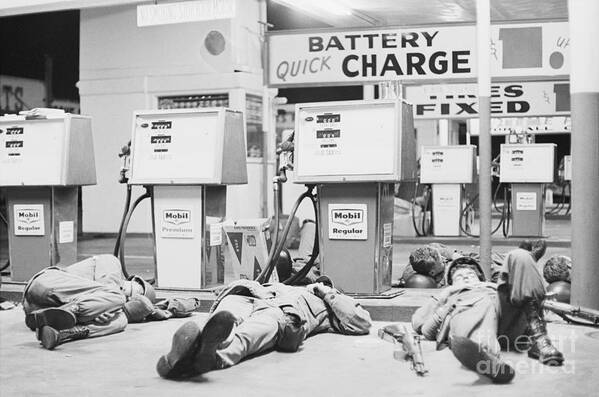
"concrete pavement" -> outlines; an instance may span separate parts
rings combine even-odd
[[[102,396],[138,395],[145,396],[246,396],[250,397],[299,396],[429,396],[593,396],[599,388],[599,370],[595,364],[599,353],[599,329],[561,324],[549,324],[551,337],[559,343],[566,357],[566,366],[556,368],[543,366],[521,354],[507,352],[504,356],[519,372],[511,385],[495,385],[460,366],[449,350],[437,351],[433,342],[423,342],[425,361],[430,373],[422,379],[411,372],[409,363],[396,361],[392,359],[393,344],[377,339],[376,330],[387,323],[376,322],[369,336],[345,336],[334,334],[323,334],[310,337],[296,354],[274,352],[246,360],[236,367],[199,376],[187,381],[170,381],[162,379],[155,372],[157,357],[169,350],[172,333],[188,319],[173,319],[162,322],[129,325],[123,333],[105,337],[77,341],[58,346],[55,351],[47,351],[40,346],[33,333],[26,328],[22,308],[0,312],[0,396],[63,396],[67,395]],[[196,313],[192,319],[203,322],[207,314]]]

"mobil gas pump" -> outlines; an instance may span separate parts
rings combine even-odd
[[[317,193],[318,229],[321,273],[331,277],[344,292],[377,294],[389,289],[391,285],[392,243],[394,198],[394,183],[412,177],[416,162],[415,141],[411,106],[400,100],[376,100],[297,104],[296,109],[295,147],[294,152],[295,182],[316,186]]]
[[[77,261],[78,199],[78,187],[96,184],[96,178],[91,123],[91,118],[78,115],[73,115],[54,109],[36,109],[19,115],[7,115],[0,118],[0,185],[3,189],[7,200],[9,253],[12,281],[26,281],[43,268],[53,265],[67,266]]]
[[[529,236],[543,236],[545,216],[544,184],[552,183],[554,179],[555,155],[555,144],[502,144],[500,152],[500,183],[511,183],[511,202],[512,224],[511,235],[520,237]]]
[[[243,113],[223,108],[200,108],[194,109],[139,111],[134,113],[131,149],[131,165],[129,185],[143,185],[151,192],[153,225],[155,244],[156,283],[158,287],[196,289],[204,288],[224,283],[224,271],[222,223],[226,214],[226,185],[247,183],[246,157]]]
[[[462,184],[470,184],[475,181],[476,167],[475,147],[471,145],[465,146],[422,146],[421,151],[420,162],[421,166],[420,179],[420,184],[432,184],[432,195],[433,231],[435,236],[461,236],[461,228],[463,203]]]

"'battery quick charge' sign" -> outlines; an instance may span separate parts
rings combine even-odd
[[[160,234],[162,238],[194,238],[193,232],[192,211],[188,209],[164,209],[162,215],[160,229]]]
[[[371,82],[397,80],[401,81],[474,80],[478,73],[476,59],[476,26],[472,25],[398,28],[394,27],[353,30],[327,30],[306,33],[302,31],[288,33],[276,32],[267,34],[269,53],[267,73],[267,84],[272,87],[282,87],[309,84],[360,84]],[[491,41],[489,45],[491,77],[510,77],[567,76],[570,71],[568,22],[539,22],[519,24],[500,24],[491,26]]]
[[[26,236],[42,236],[45,234],[44,223],[44,212],[42,204],[27,204],[23,205],[14,205],[14,231],[15,235]]]
[[[329,220],[329,239],[334,240],[340,239],[343,240],[367,240],[367,204],[328,204]]]

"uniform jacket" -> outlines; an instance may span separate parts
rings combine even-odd
[[[211,312],[215,310],[224,297],[231,295],[242,295],[264,300],[274,307],[278,307],[285,312],[297,315],[304,321],[304,325],[307,335],[323,332],[332,331],[350,335],[357,335],[368,334],[371,324],[370,314],[364,309],[351,297],[344,295],[333,289],[322,298],[316,295],[306,287],[292,286],[278,283],[269,285],[262,285],[257,282],[248,280],[240,280],[231,284],[221,291],[212,307]]]

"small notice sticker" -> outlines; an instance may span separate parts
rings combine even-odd
[[[392,246],[392,239],[393,227],[392,223],[387,223],[383,224],[383,247],[386,248]]]
[[[223,240],[222,237],[222,223],[213,223],[215,224],[210,224],[210,246],[218,246],[222,245]]]
[[[69,243],[74,241],[74,222],[72,221],[62,221],[64,222],[59,222],[59,243]]]

